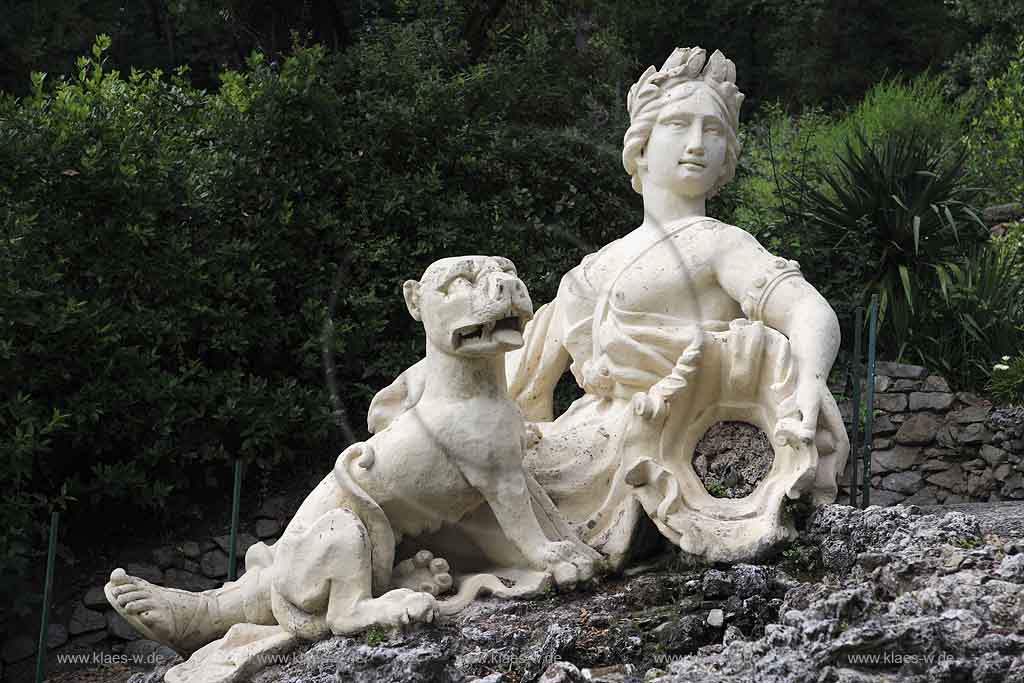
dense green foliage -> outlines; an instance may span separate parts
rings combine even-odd
[[[421,354],[422,337],[401,303],[400,285],[436,258],[457,253],[501,253],[516,262],[537,304],[551,299],[561,275],[584,255],[636,225],[641,206],[620,166],[625,90],[646,63],[660,63],[673,46],[699,41],[734,58],[747,99],[738,178],[714,201],[709,213],[748,229],[775,253],[797,259],[851,332],[853,309],[875,290],[884,296],[883,355],[924,361],[961,386],[982,387],[996,359],[1020,357],[1024,320],[1019,235],[988,246],[968,211],[974,183],[986,185],[993,201],[1019,200],[1024,190],[1024,46],[1009,60],[1014,12],[985,0],[835,3],[822,0],[699,3],[412,0],[357,3],[214,0],[66,3],[59,0],[13,0],[0,19],[0,88],[20,96],[0,95],[0,481],[0,592],[44,548],[40,523],[49,507],[73,510],[69,533],[104,515],[150,506],[146,517],[211,493],[223,497],[231,459],[242,458],[263,475],[297,461],[328,462],[345,438],[339,412],[358,437],[369,398]],[[994,374],[992,390],[1013,396],[1010,375]],[[77,58],[105,30],[89,58]],[[966,38],[980,48],[956,53]]]
[[[518,263],[538,303],[550,298],[562,273],[597,245],[604,244],[635,220],[639,204],[621,169],[618,144],[624,112],[614,86],[592,75],[623,69],[614,43],[595,35],[585,55],[577,52],[565,25],[552,15],[548,31],[506,38],[489,61],[468,65],[459,40],[438,39],[438,21],[411,16],[402,24],[381,24],[344,54],[328,55],[319,47],[299,48],[278,67],[254,56],[245,72],[226,72],[217,94],[195,90],[183,79],[136,73],[126,77],[103,67],[103,40],[69,80],[36,79],[33,93],[22,102],[4,99],[0,116],[0,191],[3,195],[0,349],[0,448],[14,455],[0,462],[0,478],[9,494],[0,504],[0,523],[11,535],[0,538],[0,570],[15,572],[24,558],[26,515],[66,490],[79,512],[136,504],[163,505],[177,496],[224,490],[229,458],[240,457],[265,471],[303,454],[327,462],[340,437],[330,438],[330,408],[321,359],[324,343],[334,352],[343,405],[351,416],[363,416],[370,397],[422,353],[422,337],[404,309],[399,286],[440,256],[456,253],[502,253]],[[327,318],[333,291],[337,295],[334,319]]]

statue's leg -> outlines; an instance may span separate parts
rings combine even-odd
[[[368,531],[357,515],[346,507],[324,513],[308,529],[294,522],[278,543],[275,558],[272,596],[273,610],[278,622],[292,633],[307,639],[321,638],[329,634],[348,634],[358,632],[375,625],[394,627],[417,621],[432,621],[436,612],[436,602],[431,594],[407,589],[390,590],[376,599],[372,593],[372,549]]]
[[[200,647],[221,637],[236,623],[271,625],[276,623],[271,606],[271,567],[275,553],[275,549],[260,542],[249,549],[246,556],[247,573],[237,581],[209,591],[193,592],[158,586],[117,569],[104,589],[109,602],[136,630],[146,637],[166,645],[186,656]],[[338,507],[342,503],[332,477],[328,475],[307,497],[290,525],[314,520],[327,511]]]
[[[231,626],[237,623],[275,624],[269,601],[269,567],[254,567],[237,581],[227,583],[220,588],[201,592],[194,592],[158,586],[137,577],[127,575],[122,568],[115,570],[105,588],[107,599],[117,612],[145,637],[168,646],[185,656],[206,644],[224,635]]]

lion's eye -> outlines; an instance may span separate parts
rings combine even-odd
[[[446,287],[446,294],[450,293],[466,286],[472,286],[472,282],[467,275],[459,275],[450,280]]]

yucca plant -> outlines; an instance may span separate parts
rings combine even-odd
[[[984,235],[984,226],[969,204],[976,191],[967,184],[965,169],[966,151],[956,148],[939,151],[929,144],[926,137],[909,132],[893,133],[870,140],[858,129],[844,144],[832,165],[825,166],[809,176],[787,176],[783,182],[790,218],[807,227],[816,246],[816,259],[852,273],[859,281],[852,283],[851,295],[865,301],[874,292],[880,299],[880,342],[885,350],[900,356],[909,342],[914,316],[920,312],[931,291],[938,289],[950,276],[961,255]]]
[[[1022,345],[1024,325],[1024,253],[1010,244],[990,243],[978,247],[960,264],[953,264],[941,281],[941,296],[935,299],[926,316],[922,317],[912,341],[918,361],[940,372],[957,386],[975,388],[980,387],[992,371],[992,362],[1004,356],[1014,354]]]

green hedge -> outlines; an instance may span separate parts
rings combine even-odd
[[[504,254],[516,261],[538,304],[551,298],[560,276],[587,252],[633,226],[640,205],[621,169],[618,150],[626,116],[610,75],[628,71],[614,42],[595,35],[587,52],[576,52],[571,26],[552,19],[545,30],[502,39],[493,53],[471,65],[459,40],[438,40],[445,22],[414,17],[401,24],[374,24],[346,54],[328,55],[319,47],[300,47],[279,65],[253,56],[246,71],[225,73],[217,94],[193,89],[184,74],[119,74],[103,68],[104,38],[71,78],[35,78],[29,98],[0,100],[0,448],[0,486],[0,586],[7,586],[41,544],[41,521],[48,506],[70,507],[73,527],[139,508],[175,508],[229,472],[226,461],[240,456],[265,472],[305,456],[328,464],[343,438],[334,427],[322,359],[324,336],[333,353],[343,404],[358,434],[370,397],[422,353],[422,336],[404,309],[399,286],[440,256],[463,253]],[[326,309],[336,289],[337,309],[331,326]]]

